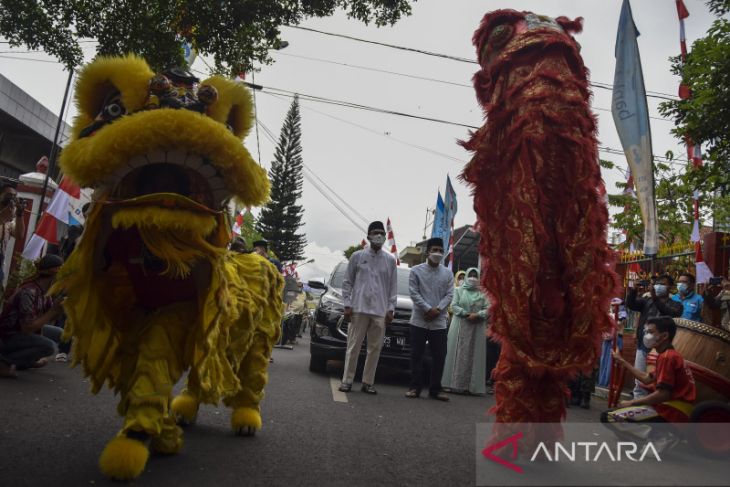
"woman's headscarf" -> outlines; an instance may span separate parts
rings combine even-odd
[[[473,267],[466,270],[464,282],[462,286],[464,289],[472,291],[478,291],[480,288],[480,284],[475,285],[477,286],[472,285],[468,282],[468,278],[472,273],[476,273],[477,280],[480,278],[480,272],[478,268]]]
[[[460,287],[458,283],[459,279],[460,276],[464,278],[464,281],[465,283],[466,273],[465,271],[460,271],[456,273],[454,281],[454,287],[456,288]]]

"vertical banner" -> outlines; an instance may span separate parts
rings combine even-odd
[[[450,176],[447,174],[446,188],[445,190],[444,201],[446,216],[444,223],[445,230],[444,243],[446,244],[449,240],[453,226],[454,220],[458,207],[456,194],[450,180]]]
[[[632,174],[644,224],[644,254],[649,255],[656,255],[658,250],[657,237],[657,218],[655,202],[653,164],[649,116],[637,39],[639,35],[633,20],[629,0],[624,0],[621,11],[615,49],[616,62],[612,100],[612,115]]]
[[[439,237],[444,239],[444,223],[446,215],[445,214],[445,206],[444,201],[439,190],[437,200],[432,228],[431,238]]]

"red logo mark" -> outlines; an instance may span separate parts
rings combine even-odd
[[[492,453],[502,448],[508,444],[512,443],[512,452],[511,459],[513,460],[517,458],[518,450],[518,442],[523,436],[522,432],[514,434],[510,437],[495,444],[486,447],[482,452],[484,457],[503,466],[513,470],[518,473],[522,473],[523,469],[519,466],[512,463]]]

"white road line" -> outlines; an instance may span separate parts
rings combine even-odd
[[[346,393],[339,391],[338,389],[341,383],[338,379],[334,377],[330,377],[330,383],[332,392],[333,400],[336,402],[340,402],[347,403],[348,401]]]

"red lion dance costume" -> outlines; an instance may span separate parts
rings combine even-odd
[[[491,332],[503,345],[496,371],[496,423],[559,423],[565,415],[566,380],[578,371],[592,369],[598,357],[601,331],[610,328],[609,301],[616,284],[612,254],[606,242],[608,216],[597,154],[596,122],[590,110],[587,71],[579,54],[579,46],[569,33],[581,31],[581,19],[552,18],[511,10],[499,10],[486,14],[473,38],[481,68],[473,77],[476,93],[488,120],[463,146],[475,154],[462,175],[474,188],[474,205],[481,234],[480,251],[484,261],[483,285],[493,300]],[[547,436],[560,436],[560,428]]]

